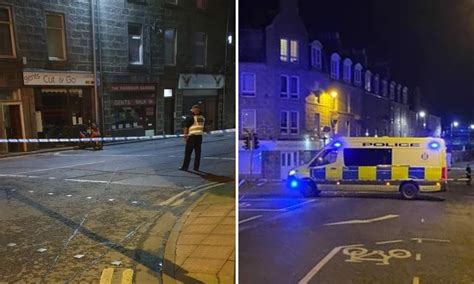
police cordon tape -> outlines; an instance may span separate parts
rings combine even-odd
[[[183,137],[183,134],[178,134],[174,135],[165,135],[143,136],[117,137],[106,137],[84,138],[26,138],[22,139],[22,138],[17,139],[13,138],[5,139],[0,139],[0,143],[47,143],[70,142],[106,142],[123,141],[146,140],[154,140],[170,138],[176,138]],[[204,133],[208,135],[213,134],[235,133],[235,129],[226,129],[224,130],[216,130]]]

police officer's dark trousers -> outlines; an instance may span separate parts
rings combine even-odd
[[[186,142],[185,155],[182,168],[184,169],[188,169],[190,162],[191,156],[194,149],[195,156],[194,161],[194,170],[198,170],[200,166],[201,150],[202,139],[202,135],[190,135],[187,140]]]

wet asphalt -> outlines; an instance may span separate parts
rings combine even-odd
[[[150,283],[161,283],[161,266],[168,260],[162,258],[167,238],[177,219],[210,186],[227,186],[234,183],[234,134],[211,135],[204,138],[201,168],[202,172],[179,172],[184,152],[184,141],[178,138],[106,146],[103,151],[76,150],[47,153],[0,159],[0,226],[2,230],[0,237],[0,282],[55,283],[74,283],[79,282],[98,283],[105,268],[114,268],[117,275],[129,268],[133,270],[135,282]]]
[[[402,200],[398,194],[348,193],[323,193],[320,198],[305,199],[297,192],[286,189],[281,183],[269,182],[259,186],[242,186],[239,198],[239,283],[470,283],[474,283],[474,186],[468,186],[463,183],[450,183],[448,192],[428,194],[423,194],[419,200],[412,201]],[[453,172],[452,176],[462,174]]]

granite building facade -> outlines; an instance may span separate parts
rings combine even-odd
[[[234,82],[234,74],[225,68],[232,59],[233,43],[227,43],[228,35],[232,34],[233,25],[228,25],[230,15],[234,15],[233,1],[213,0],[204,1],[164,0],[64,1],[0,0],[0,138],[23,138],[74,137],[76,125],[94,121],[99,123],[106,136],[130,136],[172,134],[181,132],[182,116],[187,114],[188,104],[201,103],[210,119],[208,130],[234,126],[234,116],[223,114],[235,111],[233,90],[227,87],[227,82]],[[30,144],[2,144],[0,152],[25,151],[36,149],[40,145]]]
[[[416,111],[411,109],[409,103],[409,89],[391,78],[387,66],[372,64],[365,50],[358,50],[342,46],[338,33],[321,34],[318,38],[310,38],[303,22],[298,13],[297,1],[281,0],[279,12],[267,20],[256,23],[240,23],[239,64],[239,127],[240,139],[243,139],[248,131],[257,133],[261,147],[254,153],[241,149],[240,154],[240,170],[241,174],[254,175],[271,179],[284,179],[290,169],[310,159],[313,153],[337,136],[393,136],[440,135],[440,125],[431,125],[432,131],[422,127]],[[251,170],[249,160],[253,161]]]

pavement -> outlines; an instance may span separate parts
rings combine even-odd
[[[173,263],[165,253],[171,233],[185,212],[201,204],[197,203],[203,195],[211,197],[222,191],[227,193],[226,198],[219,198],[216,202],[222,201],[224,206],[234,191],[235,173],[234,133],[207,135],[203,142],[202,172],[185,172],[177,170],[183,160],[184,144],[182,138],[175,138],[117,145],[106,145],[103,151],[81,150],[71,150],[34,154],[0,159],[0,225],[2,229],[0,236],[0,283],[56,283],[60,282],[75,283],[162,283],[169,271],[162,269]]]
[[[165,272],[164,283],[234,283],[235,271],[235,194],[234,186],[210,191],[202,197],[182,216],[173,229],[166,246],[165,258],[171,261],[164,268]]]
[[[449,183],[449,192],[423,194],[420,199],[412,201],[403,200],[397,193],[365,193],[351,192],[337,193],[323,192],[320,198],[304,199],[298,192],[287,189],[280,182],[270,182],[260,185],[239,190],[239,282],[244,283],[465,283],[474,284],[474,221],[474,186],[469,186],[464,183]]]

